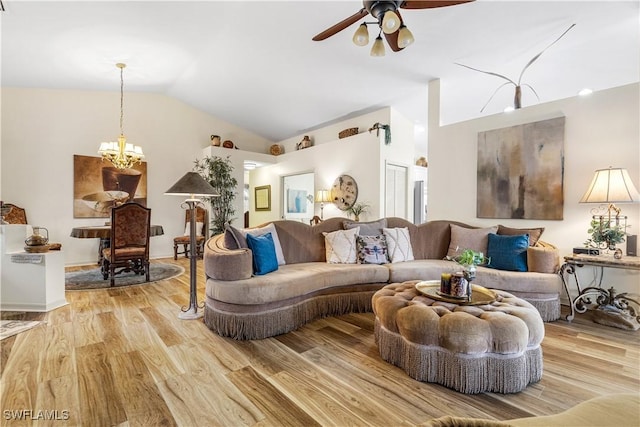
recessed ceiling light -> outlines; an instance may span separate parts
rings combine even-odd
[[[248,170],[252,170],[256,168],[256,163],[252,162],[244,162],[244,169]]]
[[[578,93],[579,96],[585,96],[589,95],[593,93],[593,90],[589,88],[582,88]]]

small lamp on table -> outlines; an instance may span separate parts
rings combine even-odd
[[[219,197],[214,188],[203,178],[197,172],[188,172],[177,182],[169,189],[165,193],[165,195],[187,196],[188,197],[185,201],[190,211],[190,246],[191,248],[189,256],[190,262],[190,301],[188,307],[182,307],[181,312],[178,316],[181,319],[195,319],[202,317],[203,313],[197,310],[205,305],[198,307],[197,296],[197,285],[196,266],[197,256],[195,256],[196,240],[196,207],[201,201],[197,197]]]
[[[331,191],[329,190],[323,189],[325,190],[318,190],[316,194],[315,202],[319,202],[320,203],[321,215],[320,217],[323,221],[323,213],[324,203],[331,202],[334,200],[331,197]]]

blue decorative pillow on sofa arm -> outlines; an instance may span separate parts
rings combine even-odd
[[[278,270],[278,264],[275,247],[271,233],[267,233],[262,235],[256,236],[249,234],[246,237],[248,246],[252,253],[254,275],[263,275]]]
[[[529,246],[529,234],[519,235],[498,235],[491,232],[488,236],[487,256],[490,260],[488,267],[503,270],[524,272],[528,271],[527,260],[527,249]]]

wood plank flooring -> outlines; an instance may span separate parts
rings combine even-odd
[[[557,413],[595,396],[619,392],[640,392],[640,332],[625,331],[592,323],[586,315],[580,315],[571,323],[562,320],[546,324],[546,336],[543,342],[544,374],[541,381],[516,394],[463,395],[443,387],[411,380],[403,371],[381,360],[373,337],[373,314],[367,313],[320,319],[286,335],[255,341],[237,341],[219,337],[198,320],[178,320],[180,306],[188,304],[189,280],[187,259],[159,261],[182,264],[188,273],[174,279],[125,288],[66,292],[69,305],[47,313],[2,313],[3,318],[42,320],[47,323],[0,342],[1,425],[20,426],[324,426],[414,426],[443,415],[505,419]],[[203,301],[204,283],[202,261],[198,261],[199,300]],[[16,419],[21,412],[24,419]]]

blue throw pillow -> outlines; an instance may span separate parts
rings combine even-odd
[[[253,255],[253,269],[255,275],[262,275],[278,270],[278,265],[274,242],[270,232],[259,236],[255,236],[248,234],[246,237],[248,246],[251,250]]]
[[[487,256],[490,260],[488,267],[502,270],[528,272],[527,259],[527,249],[529,245],[529,234],[519,235],[499,235],[491,233],[488,236]]]

